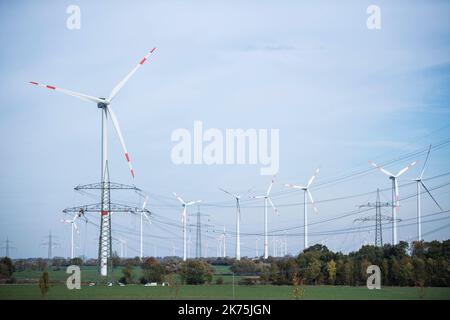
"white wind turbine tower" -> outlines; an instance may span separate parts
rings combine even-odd
[[[434,198],[429,190],[424,183],[422,179],[424,174],[425,169],[429,156],[431,149],[432,146],[430,144],[428,151],[420,176],[413,180],[417,182],[417,223],[418,241],[422,241],[421,220],[421,185],[424,188],[431,198],[439,208],[442,212],[443,211],[442,207],[439,204],[435,198]]]
[[[400,198],[399,197],[398,178],[402,175],[418,162],[416,160],[401,170],[395,175],[378,165],[371,161],[368,161],[371,165],[378,169],[392,180],[392,224],[393,222],[392,231],[392,236],[393,244],[395,245],[398,243],[397,238],[397,209],[399,205]]]
[[[112,122],[121,143],[132,177],[134,178],[134,173],[129,156],[120,128],[119,123],[115,114],[111,107],[112,101],[137,70],[142,66],[149,57],[157,48],[153,48],[122,80],[118,82],[109,95],[108,99],[93,96],[69,90],[64,89],[51,85],[42,84],[34,81],[30,81],[31,85],[39,86],[68,95],[78,98],[89,103],[95,103],[102,113],[102,144],[101,148],[102,152],[101,161],[101,181],[103,186],[101,198],[101,217],[100,230],[99,251],[100,271],[101,276],[107,276],[108,272],[108,260],[111,252],[110,197],[108,160],[108,134],[107,123],[108,117],[111,117]]]
[[[143,218],[144,216],[151,225],[151,222],[148,215],[147,214],[146,205],[148,200],[148,196],[145,196],[145,197],[142,208],[140,211],[140,259],[142,262],[143,258]]]
[[[121,254],[121,258],[125,258],[127,255],[127,241],[124,239],[119,238],[118,240],[120,244]]]
[[[66,220],[62,219],[61,222],[71,224],[71,259],[75,258],[74,257],[74,230],[76,230],[77,234],[79,234],[79,230],[77,226],[75,221],[80,217],[81,217],[82,213],[76,213],[73,218],[74,219],[68,220]]]
[[[299,189],[304,191],[303,199],[304,205],[304,249],[308,248],[308,225],[307,204],[307,195],[308,195],[314,210],[316,214],[318,212],[317,207],[316,207],[311,193],[309,190],[309,188],[316,177],[319,173],[319,168],[317,168],[315,172],[311,178],[309,180],[305,186],[290,184],[285,184],[285,186],[294,189]]]
[[[186,202],[175,192],[173,194],[182,205],[183,209],[182,215],[183,233],[183,261],[186,261],[187,253],[187,207],[201,202],[201,200]]]
[[[226,190],[219,188],[220,190],[233,197],[236,201],[236,260],[240,260],[241,259],[240,248],[241,244],[240,239],[240,223],[241,219],[240,202],[241,196],[236,194],[231,193]]]
[[[225,259],[226,255],[226,228],[224,224],[224,229],[222,234],[223,244],[223,256]]]
[[[274,183],[275,183],[275,175],[272,179],[270,184],[265,195],[251,197],[251,198],[258,199],[264,199],[264,259],[267,259],[269,255],[268,245],[267,224],[267,203],[269,202],[273,209],[276,214],[278,215],[278,210],[274,205],[270,197],[270,193]]]

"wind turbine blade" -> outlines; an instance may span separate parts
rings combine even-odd
[[[152,223],[148,215],[144,212],[143,213],[144,217],[146,218],[149,223],[149,224],[153,224]]]
[[[371,161],[369,161],[370,164],[381,171],[382,172],[388,176],[395,176],[392,173],[386,170],[380,166]]]
[[[218,189],[231,196],[235,198],[237,197],[237,196],[231,193],[224,189],[220,188],[218,188]]]
[[[148,199],[148,194],[147,196],[146,194],[145,199],[143,203],[142,209],[144,209],[146,206]]]
[[[433,200],[439,208],[442,212],[443,211],[442,207],[439,204],[435,198],[434,198],[429,190],[423,182],[421,179],[420,181],[422,185],[429,195]]]
[[[265,196],[251,196],[248,198],[255,199],[262,199],[267,197]]]
[[[394,177],[398,178],[399,177],[407,171],[418,162],[416,161],[413,162],[406,167],[399,171],[397,175]]]
[[[289,188],[296,189],[303,189],[303,187],[299,185],[291,184],[284,184],[284,186]]]
[[[133,168],[132,167],[130,158],[124,141],[121,131],[119,123],[116,116],[114,112],[110,106],[108,106],[107,109],[111,117],[113,124],[114,127],[118,136],[128,164],[130,172],[133,178],[135,177]]]
[[[275,183],[275,176],[273,176],[273,177],[266,193],[266,196],[269,196],[274,183]]]
[[[186,205],[185,201],[175,192],[173,192],[174,195],[177,199],[179,201],[184,205]]]
[[[422,179],[424,173],[425,167],[427,163],[431,149],[432,145],[430,144],[427,154],[423,167],[421,173],[419,177],[419,179]]]
[[[312,183],[316,177],[319,173],[319,168],[317,168],[314,174],[309,180],[306,187],[309,188],[309,187]]]
[[[92,96],[77,92],[65,89],[59,88],[55,86],[42,84],[34,81],[30,81],[29,83],[33,85],[43,87],[52,90],[60,92],[65,94],[71,96],[78,98],[86,102],[95,103],[105,103],[106,101],[102,99]]]
[[[276,208],[271,199],[272,198],[267,198],[274,211],[278,216],[279,214],[278,209]]]
[[[108,99],[109,102],[113,100],[113,99],[117,94],[129,80],[134,74],[145,62],[149,57],[156,49],[157,48],[153,48],[128,74],[113,88]]]
[[[318,213],[318,210],[313,199],[311,192],[307,189],[307,192],[309,197],[315,213]]]
[[[195,201],[191,201],[186,204],[188,206],[198,203],[201,203],[203,201],[201,200],[197,200]]]

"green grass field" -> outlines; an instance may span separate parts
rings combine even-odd
[[[47,299],[129,299],[133,300],[140,299],[205,299],[228,300],[233,299],[232,286],[228,284],[224,285],[181,286],[177,296],[174,288],[165,287],[146,287],[138,285],[132,285],[121,287],[93,286],[95,287],[84,286],[79,290],[69,290],[63,285],[51,285]],[[385,287],[380,290],[369,290],[364,287],[318,286],[305,286],[303,299],[319,299],[323,300],[334,299],[349,299],[368,300],[373,299],[400,300],[421,299],[418,289],[406,287]],[[255,285],[257,286],[235,286],[235,299],[259,299],[263,300],[280,299],[292,299],[292,286]],[[39,289],[37,284],[0,285],[0,299],[42,299]],[[450,299],[450,288],[426,288],[423,299]]]
[[[47,299],[177,299],[201,299],[232,300],[233,296],[232,276],[228,266],[216,266],[213,284],[197,286],[189,285],[180,286],[178,290],[167,287],[145,287],[141,285],[130,285],[123,287],[118,286],[108,287],[104,285],[93,286],[83,285],[81,290],[68,290],[64,284],[69,275],[65,273],[65,268],[57,271],[49,270],[49,278],[52,283]],[[416,299],[450,299],[450,288],[424,288],[423,297],[417,288],[407,287],[384,287],[380,290],[369,290],[365,287],[327,286],[304,286],[304,294],[302,299],[383,299],[387,300]],[[27,281],[35,283],[21,284],[0,285],[0,299],[42,299],[36,280],[41,276],[42,271],[24,271],[13,274],[19,282]],[[260,299],[264,300],[277,299],[293,299],[293,286],[252,285],[252,286],[236,285],[241,277],[235,276],[235,299]],[[82,267],[82,280],[83,284],[97,280],[97,267]],[[122,274],[120,267],[114,270],[114,279],[119,279]],[[140,268],[135,268],[134,273],[135,280],[140,278],[141,272]],[[224,285],[216,285],[214,280],[220,276],[224,281]]]

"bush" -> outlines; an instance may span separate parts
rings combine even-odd
[[[139,283],[144,285],[148,283],[147,279],[143,276],[142,275],[139,279]]]
[[[0,259],[0,279],[8,279],[11,277],[15,270],[14,266],[11,259],[9,257],[5,257]]]
[[[143,270],[144,276],[147,282],[155,282],[160,283],[164,282],[165,278],[165,269],[163,265],[156,259],[152,257],[145,260],[142,266]]]
[[[218,285],[222,285],[224,282],[223,278],[221,277],[220,277],[216,279],[216,284]]]
[[[238,275],[254,275],[260,273],[262,269],[262,265],[254,262],[254,261],[247,259],[242,259],[242,260],[234,262],[230,269],[232,272]]]
[[[8,279],[7,279],[5,283],[8,284],[15,284],[17,280],[16,279],[14,276],[12,276]]]
[[[124,276],[123,276],[119,278],[118,282],[124,284],[128,284],[127,278]]]
[[[121,277],[119,281],[125,284],[131,284],[133,281],[133,267],[131,264],[127,264],[127,266],[126,267],[122,269],[123,277]]]
[[[187,261],[182,263],[180,273],[182,282],[187,284],[191,284],[195,285],[199,284],[210,283],[212,280],[213,271],[211,266],[207,263],[202,261],[194,260],[190,260],[192,261]]]

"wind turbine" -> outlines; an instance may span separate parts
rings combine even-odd
[[[275,176],[273,176],[270,184],[265,195],[251,197],[251,198],[258,199],[264,199],[264,259],[267,259],[269,254],[268,247],[267,223],[267,203],[269,202],[273,209],[276,214],[278,215],[278,210],[274,205],[270,197],[270,193],[274,183],[275,183]]]
[[[74,215],[73,219],[67,220],[69,219],[62,219],[61,222],[69,224],[71,224],[71,259],[75,258],[74,257],[74,230],[76,230],[76,233],[79,234],[79,230],[78,227],[75,222],[77,218],[81,217],[82,213],[80,212]]]
[[[317,207],[316,207],[311,193],[309,190],[309,188],[316,177],[319,173],[319,168],[317,168],[313,175],[309,180],[306,185],[306,186],[297,185],[293,184],[285,184],[285,186],[294,189],[299,189],[304,191],[303,201],[304,203],[304,249],[308,248],[308,225],[307,204],[307,194],[309,198],[313,207],[315,213],[319,212],[318,211]]]
[[[109,95],[108,99],[93,96],[61,88],[51,85],[42,84],[31,80],[30,84],[43,87],[55,91],[78,98],[86,102],[95,103],[102,113],[102,144],[101,148],[102,152],[101,161],[101,179],[103,187],[101,198],[101,220],[100,227],[99,250],[100,272],[101,276],[107,276],[108,272],[108,258],[110,257],[111,249],[110,200],[109,178],[108,159],[108,134],[107,123],[108,117],[111,117],[112,122],[119,139],[133,179],[135,175],[132,167],[130,158],[120,129],[119,123],[115,114],[111,107],[111,103],[118,93],[135,73],[145,62],[156,49],[154,47],[122,80],[118,82]]]
[[[424,188],[431,198],[439,208],[442,212],[443,211],[442,207],[439,204],[435,198],[434,198],[429,190],[424,183],[422,179],[424,174],[425,169],[429,156],[431,149],[432,146],[430,144],[428,151],[421,173],[414,181],[416,181],[417,185],[417,223],[418,241],[422,241],[421,220],[421,185]]]
[[[407,166],[399,171],[396,175],[386,170],[380,166],[371,161],[368,161],[371,165],[378,169],[392,180],[392,221],[393,225],[392,230],[392,234],[393,244],[395,245],[398,243],[397,238],[397,207],[399,207],[400,203],[398,184],[398,178],[402,175],[418,162],[416,161],[412,162]]]
[[[241,196],[236,194],[231,193],[225,189],[219,188],[220,190],[236,199],[236,204],[236,260],[240,260],[241,259],[240,250],[241,243],[240,242],[240,223],[241,219],[240,202]]]
[[[127,255],[127,241],[124,239],[120,238],[116,239],[118,240],[120,244],[121,254],[121,258],[125,258]]]
[[[191,201],[186,203],[176,192],[172,192],[177,199],[182,205],[183,209],[182,215],[183,233],[183,261],[186,261],[187,247],[187,238],[186,240],[187,234],[187,207],[201,202],[201,200]]]
[[[139,210],[141,214],[140,215],[140,258],[142,262],[143,256],[143,218],[144,216],[151,225],[151,222],[147,213],[146,206],[148,200],[148,196],[145,196],[145,197],[142,208],[143,209]]]

